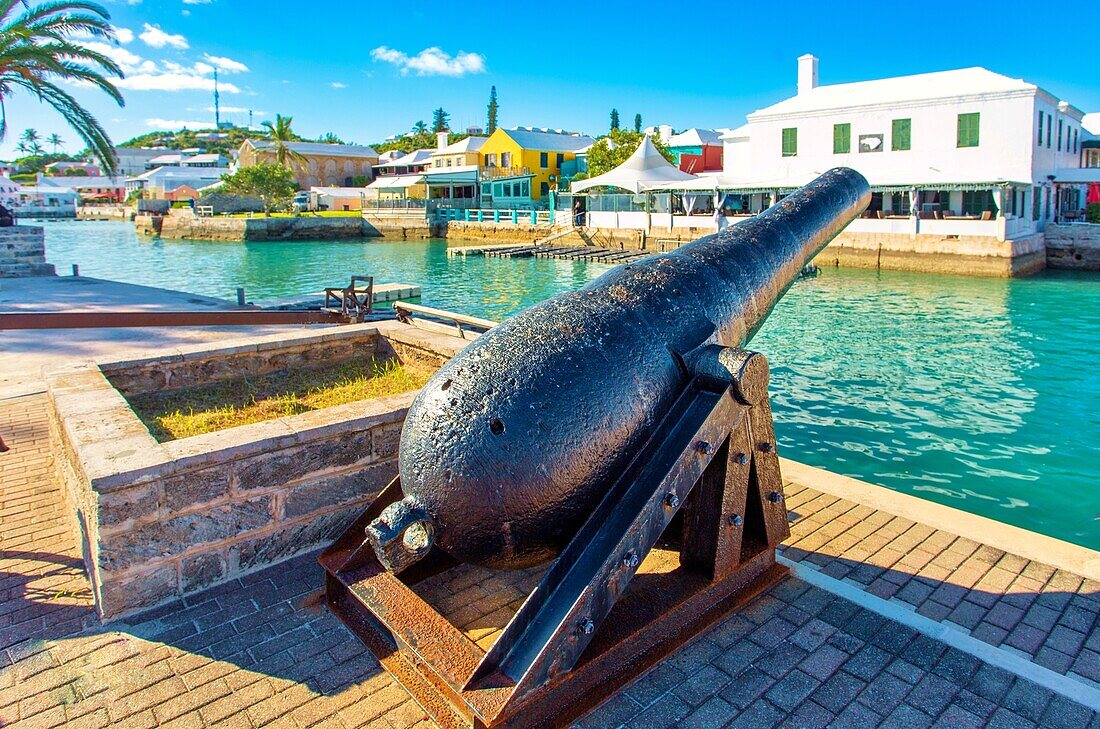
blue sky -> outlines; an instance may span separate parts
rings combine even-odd
[[[153,130],[212,120],[211,70],[220,66],[223,118],[244,125],[252,108],[256,124],[279,113],[293,116],[297,132],[312,137],[331,131],[347,140],[366,144],[407,129],[441,104],[450,114],[454,129],[483,123],[490,85],[498,88],[501,126],[537,125],[599,133],[606,130],[610,108],[617,107],[626,126],[640,112],[646,124],[668,123],[678,128],[738,126],[747,113],[794,94],[797,55],[809,52],[820,57],[820,83],[827,84],[977,65],[1036,83],[1087,112],[1100,110],[1100,84],[1080,42],[1067,41],[1095,18],[1089,13],[1030,3],[841,6],[821,3],[533,3],[341,2],[304,3],[281,0],[116,0],[107,3],[122,40],[112,51],[127,69],[124,109],[89,89],[74,90],[118,141]],[[24,94],[7,101],[10,135],[0,146],[0,158],[11,158],[21,130],[31,126],[44,136],[57,131],[72,152],[80,149],[75,136],[51,110]]]

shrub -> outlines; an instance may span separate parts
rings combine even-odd
[[[1086,208],[1086,219],[1088,223],[1100,224],[1100,203],[1089,203]]]

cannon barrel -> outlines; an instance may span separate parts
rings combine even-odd
[[[390,569],[398,572],[437,546],[458,560],[496,568],[521,568],[551,559],[566,545],[693,376],[689,364],[701,348],[711,346],[740,347],[750,339],[804,266],[867,206],[871,195],[866,180],[852,169],[834,168],[754,218],[665,254],[613,269],[584,287],[533,306],[481,336],[436,373],[411,404],[401,436],[399,462],[403,500],[391,505],[366,529],[379,559]]]

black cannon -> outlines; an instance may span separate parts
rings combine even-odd
[[[397,646],[405,661],[395,675],[414,673],[448,701],[460,718],[485,726],[559,720],[606,696],[606,686],[624,681],[779,575],[773,549],[788,533],[767,392],[769,367],[761,354],[741,350],[806,264],[867,206],[871,194],[861,174],[835,168],[750,220],[667,253],[612,270],[587,286],[532,307],[483,335],[437,372],[412,403],[401,435],[399,477],[321,560],[330,574],[329,602],[349,623],[383,625],[363,637]],[[493,569],[525,569],[558,557],[488,651],[466,650],[459,630],[445,638],[429,613],[419,614],[420,627],[410,627],[410,607],[390,594],[460,561]],[[629,589],[660,539],[679,552],[679,569],[655,581],[661,608],[646,607],[655,596],[631,597]],[[426,634],[440,644],[430,649]]]

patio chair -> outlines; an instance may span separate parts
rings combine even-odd
[[[981,213],[980,219],[984,221],[989,220],[993,220],[993,211],[986,210]]]

